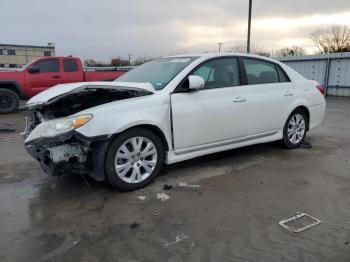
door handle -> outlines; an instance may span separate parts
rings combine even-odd
[[[51,78],[57,79],[62,77],[60,75],[56,75]]]
[[[292,96],[295,94],[289,91],[286,91],[284,94],[284,96]]]
[[[246,98],[242,97],[235,97],[233,100],[233,102],[237,102],[235,103],[241,102],[245,102],[246,100]]]

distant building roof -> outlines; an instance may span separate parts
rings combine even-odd
[[[29,45],[25,45],[11,44],[0,44],[0,47],[10,46],[17,47],[22,47],[37,48],[48,48],[55,49],[55,45],[52,43],[48,43],[48,45],[44,46]]]

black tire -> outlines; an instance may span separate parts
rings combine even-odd
[[[294,149],[299,147],[304,141],[306,136],[308,124],[308,120],[304,111],[298,108],[292,112],[288,118],[284,126],[283,131],[283,137],[282,142],[283,146],[287,148],[288,149]],[[290,124],[291,119],[296,116],[297,115],[298,115],[302,116],[305,126],[305,131],[303,135],[300,140],[298,138],[298,142],[294,143],[293,142],[291,138],[289,138],[288,133],[288,128]]]
[[[108,149],[106,154],[105,167],[106,177],[109,184],[114,188],[118,190],[125,191],[130,191],[138,189],[143,187],[151,183],[160,172],[162,168],[164,161],[165,154],[164,151],[164,146],[162,142],[158,136],[153,132],[147,129],[143,128],[134,128],[130,129],[119,135],[112,141]],[[152,173],[144,180],[140,182],[134,183],[128,183],[122,180],[118,175],[115,166],[115,161],[116,155],[119,149],[126,141],[135,137],[141,137],[139,136],[149,139],[154,145],[156,149],[157,155],[157,159],[155,167]]]
[[[9,89],[1,88],[0,89],[0,114],[8,114],[17,112],[19,107],[20,100],[17,94],[13,91]]]

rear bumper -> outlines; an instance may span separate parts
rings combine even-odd
[[[61,136],[50,138],[41,138],[24,145],[27,152],[35,159],[39,162],[41,167],[46,174],[53,176],[75,173],[80,174],[88,174],[97,181],[105,180],[104,165],[105,154],[107,150],[110,140],[107,136],[90,138],[83,136],[75,131],[73,131],[68,134]]]
[[[326,107],[326,103],[321,103],[323,104],[313,105],[309,108],[310,112],[310,119],[309,128],[310,130],[317,126],[317,125],[321,124],[324,118],[325,114]]]

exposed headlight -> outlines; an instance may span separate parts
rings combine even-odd
[[[78,116],[68,117],[52,120],[47,121],[40,124],[32,131],[25,141],[25,143],[38,138],[45,137],[55,137],[55,136],[63,134],[80,127],[87,123],[93,116],[89,114],[90,115],[82,115]]]

